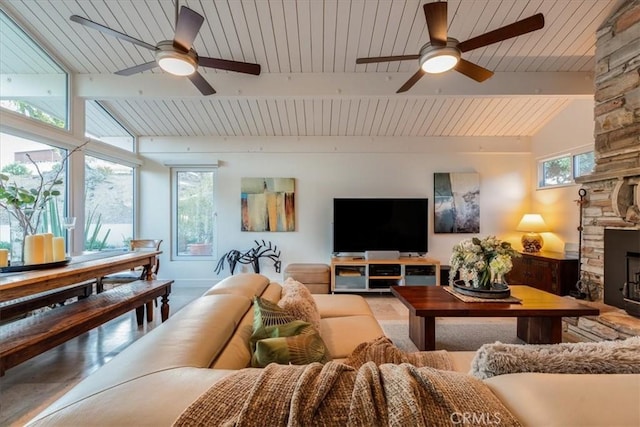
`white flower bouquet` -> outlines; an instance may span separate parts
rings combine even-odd
[[[483,239],[475,238],[464,240],[454,246],[450,261],[451,267],[449,277],[449,284],[453,285],[456,274],[460,272],[460,278],[467,287],[490,289],[493,282],[503,283],[503,276],[512,269],[512,258],[521,255],[512,248],[510,243],[502,241],[493,236],[489,236]]]

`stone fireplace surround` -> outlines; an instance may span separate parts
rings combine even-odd
[[[605,287],[605,268],[621,268],[605,265],[605,245],[604,236],[607,229],[640,231],[640,0],[623,1],[620,8],[609,17],[598,30],[596,46],[594,127],[596,167],[593,173],[577,180],[587,192],[582,218],[583,230],[581,246],[581,279],[594,300],[591,304],[598,306],[602,314],[596,317],[581,319],[566,318],[565,329],[579,340],[616,339],[640,334],[640,319],[629,316],[622,310],[604,304],[604,292],[618,292],[622,284]]]

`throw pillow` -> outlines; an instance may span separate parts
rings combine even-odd
[[[282,308],[298,319],[301,319],[310,323],[319,331],[320,329],[320,315],[314,299],[308,288],[301,283],[289,277],[282,285],[282,292],[280,300],[277,305]]]
[[[251,367],[264,367],[271,363],[301,365],[309,364],[315,362],[325,363],[329,361],[328,352],[324,343],[317,331],[310,326],[309,325],[301,334],[292,336],[262,339],[256,342],[256,348],[251,361]]]
[[[632,337],[625,340],[596,342],[572,343],[566,343],[546,345],[533,345],[503,344],[499,342],[483,345],[476,353],[472,362],[471,374],[482,379],[504,374],[526,372],[580,374],[640,374],[640,337]]]
[[[313,327],[308,323],[301,320],[295,320],[285,324],[269,326],[262,326],[253,331],[249,341],[252,354],[255,350],[256,346],[256,342],[263,339],[272,338],[288,337],[305,333],[309,333],[313,332]]]
[[[254,309],[253,328],[254,332],[263,327],[281,325],[291,322],[296,319],[296,318],[273,302],[256,296],[254,299]]]

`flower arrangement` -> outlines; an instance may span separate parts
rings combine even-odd
[[[502,241],[493,236],[489,236],[483,239],[475,238],[464,240],[454,246],[450,262],[451,266],[449,284],[452,285],[457,272],[467,287],[490,289],[493,282],[503,283],[503,276],[512,269],[512,258],[521,255],[512,248],[510,243]]]

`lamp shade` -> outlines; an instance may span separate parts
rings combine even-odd
[[[539,233],[542,232],[548,232],[549,229],[544,220],[540,214],[525,214],[518,225],[516,230],[518,231]]]

